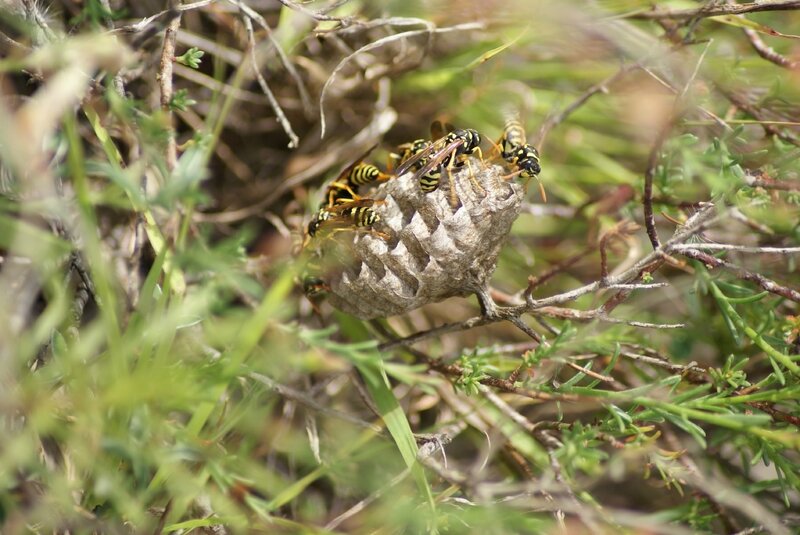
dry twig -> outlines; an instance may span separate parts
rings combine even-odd
[[[718,3],[713,5],[687,9],[656,9],[639,11],[625,15],[625,18],[657,20],[669,19],[680,20],[686,20],[700,18],[705,18],[726,15],[739,15],[756,12],[773,11],[786,11],[800,8],[800,0],[783,0],[781,1],[762,1],[739,4]]]

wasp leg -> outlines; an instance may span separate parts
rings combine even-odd
[[[502,149],[500,145],[496,142],[495,142],[490,139],[488,141],[491,143],[492,147],[490,154],[488,158],[489,159],[491,160],[497,157],[501,157],[502,153]],[[501,141],[502,143],[502,139],[501,137]]]
[[[450,191],[449,199],[451,208],[455,211],[458,207],[459,200],[455,186],[455,182],[452,175],[452,169],[454,165],[456,158],[451,156],[449,164],[444,168],[444,171],[447,175]]]
[[[373,229],[369,229],[369,233],[374,235],[388,242],[391,238],[389,234],[379,231]]]
[[[509,180],[515,178],[515,177],[520,175],[523,171],[524,170],[520,169],[507,175],[502,176],[501,179],[505,180]]]
[[[347,192],[352,197],[353,201],[359,200],[360,198],[350,186],[346,183],[338,182],[334,182],[329,186],[328,199],[328,207],[333,207],[335,204],[335,197],[337,190],[343,190]]]
[[[475,177],[474,173],[469,160],[465,160],[468,168],[470,180],[475,190],[480,192],[481,196],[486,197],[487,193],[485,189],[480,185]]]
[[[389,153],[387,159],[387,163],[386,167],[387,169],[387,173],[392,174],[394,170],[396,165],[401,161],[401,155],[394,153]]]

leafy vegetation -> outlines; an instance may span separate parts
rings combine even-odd
[[[754,3],[620,0],[585,2],[314,2],[231,0],[149,2],[12,0],[0,4],[0,528],[5,533],[407,533],[548,533],[553,532],[800,533],[800,280],[796,266],[800,248],[800,62],[792,31],[800,20],[796,1]],[[432,304],[399,317],[362,322],[302,293],[303,266],[294,259],[305,226],[329,179],[376,142],[371,159],[381,166],[395,145],[426,136],[431,119],[441,118],[497,141],[507,108],[517,109],[542,160],[542,193],[533,181],[491,281],[496,313],[484,315],[473,297]]]

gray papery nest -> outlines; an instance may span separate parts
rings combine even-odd
[[[429,194],[423,193],[411,172],[381,184],[365,195],[379,202],[372,207],[381,218],[372,228],[378,232],[346,230],[313,240],[320,276],[330,288],[329,300],[337,308],[363,319],[391,316],[404,313],[424,305],[451,297],[476,293],[485,306],[485,288],[496,266],[496,260],[513,223],[519,214],[524,194],[523,186],[503,178],[504,169],[496,165],[486,165],[472,158],[470,163],[475,179],[483,191],[476,188],[470,178],[468,165],[454,172],[452,177],[458,197],[457,210],[451,207],[449,182],[444,172],[439,189]]]

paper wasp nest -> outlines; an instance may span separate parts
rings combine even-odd
[[[452,175],[459,202],[456,210],[451,206],[449,181],[444,173],[438,190],[428,194],[423,193],[411,172],[383,183],[364,195],[377,201],[373,208],[381,219],[372,228],[386,236],[364,230],[338,232],[329,237],[316,240],[318,259],[322,268],[321,277],[330,288],[328,299],[335,307],[363,319],[389,316],[404,313],[424,305],[454,296],[467,296],[483,286],[493,273],[498,255],[514,221],[519,213],[524,194],[522,186],[502,178],[505,170],[497,165],[485,165],[471,158],[470,163],[482,192],[473,185],[466,165]]]

